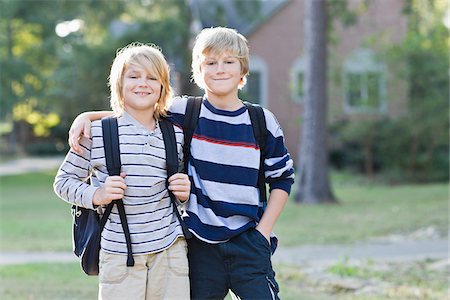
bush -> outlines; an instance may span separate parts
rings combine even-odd
[[[449,158],[448,154],[449,148],[448,141],[431,137],[429,130],[417,131],[412,130],[410,122],[407,118],[394,120],[385,118],[378,120],[370,120],[354,122],[348,121],[337,123],[332,126],[333,147],[330,152],[330,163],[334,167],[341,170],[348,170],[363,173],[369,176],[383,177],[390,182],[422,182],[449,181]]]
[[[25,147],[25,152],[30,155],[37,155],[35,156],[44,155],[54,155],[58,154],[60,155],[65,154],[68,150],[68,146],[61,142],[57,142],[43,141],[41,142],[37,142],[29,144]]]

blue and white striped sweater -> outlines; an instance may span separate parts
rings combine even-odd
[[[189,217],[185,218],[187,224],[191,231],[199,238],[210,243],[223,242],[256,225],[259,220],[260,205],[259,200],[259,191],[257,187],[260,151],[255,139],[246,106],[232,112],[216,109],[204,98],[197,126],[195,130],[191,145],[191,156],[189,160],[188,171],[193,184],[190,198],[187,209]],[[283,134],[280,126],[276,119],[270,111],[264,109],[268,132],[264,165],[266,181],[271,189],[281,189],[289,193],[294,177],[293,162],[285,146]],[[176,98],[170,108],[171,118],[180,128],[184,121],[187,98]]]

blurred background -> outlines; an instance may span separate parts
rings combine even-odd
[[[159,45],[170,64],[172,85],[178,95],[203,95],[190,79],[191,50],[195,36],[203,27],[224,26],[235,28],[247,38],[250,49],[250,73],[247,84],[240,92],[240,98],[270,108],[283,127],[286,143],[297,167],[297,180],[288,206],[277,225],[282,247],[298,247],[310,245],[352,244],[380,238],[391,243],[393,239],[423,241],[447,239],[448,230],[449,126],[449,0],[317,0],[322,6],[308,6],[305,0],[124,0],[120,1],[76,0],[0,0],[0,156],[0,165],[8,165],[9,170],[37,166],[38,160],[22,160],[30,158],[55,158],[58,164],[67,151],[67,132],[74,118],[81,112],[91,110],[109,110],[109,93],[106,81],[117,49],[136,41]],[[70,252],[70,222],[69,207],[54,196],[51,187],[56,165],[47,160],[41,160],[48,170],[12,175],[6,171],[0,175],[1,253],[57,251]],[[449,276],[448,262],[434,274],[420,260],[406,266],[391,265],[389,270],[397,269],[396,275],[356,267],[343,257],[325,270],[341,277],[375,278],[392,282],[401,277],[392,299],[441,299],[446,294]],[[42,275],[45,281],[64,280],[65,284],[83,275],[72,265],[37,265],[11,276],[14,267],[0,266],[3,299],[71,299],[70,292],[77,289],[76,284],[67,284],[67,291],[48,288],[48,284],[32,284],[28,291],[11,291],[10,286]],[[281,280],[287,299],[370,299],[373,295],[356,298],[348,286],[317,292],[310,292],[310,286],[317,285],[301,266],[292,269],[280,258]],[[95,280],[89,279],[90,288],[85,297],[95,296]],[[68,271],[66,277],[48,279],[48,274]],[[323,204],[332,202],[338,205],[298,206],[299,203]],[[326,76],[316,77],[314,68],[319,68]],[[385,293],[372,299],[385,299],[392,289]],[[313,156],[323,150],[323,156]]]

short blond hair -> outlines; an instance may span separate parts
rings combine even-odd
[[[124,110],[123,81],[123,77],[126,70],[130,65],[136,65],[144,68],[146,71],[155,76],[162,86],[160,97],[155,106],[154,116],[157,120],[162,116],[166,116],[172,94],[172,89],[170,85],[170,71],[169,66],[160,49],[156,45],[150,44],[145,44],[134,42],[118,50],[112,65],[109,78],[110,96],[110,105],[116,115],[119,116],[123,114]]]
[[[201,76],[201,65],[204,60],[206,55],[211,54],[209,53],[220,55],[224,53],[229,53],[232,55],[237,57],[241,65],[241,70],[242,78],[238,87],[241,88],[246,84],[246,78],[249,72],[249,51],[246,38],[234,29],[222,27],[213,27],[204,29],[197,35],[193,49],[192,56],[192,78],[194,81],[200,88],[205,89],[205,84]]]

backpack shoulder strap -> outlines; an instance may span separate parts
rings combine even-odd
[[[252,126],[255,139],[257,142],[260,149],[260,160],[258,178],[258,187],[260,191],[260,200],[263,204],[263,207],[267,204],[267,195],[265,181],[264,169],[265,149],[267,133],[267,127],[264,113],[263,108],[259,105],[253,104],[248,102],[244,102],[244,103],[248,110]]]
[[[118,126],[117,119],[112,117],[102,119],[102,129],[104,146],[106,165],[110,176],[120,175],[121,163],[120,156],[120,152],[118,130]]]
[[[188,163],[190,155],[190,146],[195,129],[197,125],[200,113],[202,101],[202,97],[195,97],[189,96],[187,100],[186,111],[185,111],[183,127],[184,135],[183,153],[184,155],[184,169],[187,174]]]
[[[102,119],[102,130],[106,164],[109,176],[113,176],[120,175],[121,166],[118,127],[117,118],[109,117]],[[112,202],[108,205],[100,223],[100,228],[102,231],[114,204],[116,204],[118,209],[120,218],[124,232],[126,241],[128,254],[127,261],[127,266],[134,266],[134,260],[132,255],[131,240],[130,234],[125,211],[122,199]]]
[[[159,122],[163,137],[165,147],[167,176],[166,182],[166,186],[168,186],[168,178],[178,172],[178,154],[175,133],[173,126],[174,125],[165,118],[161,118]],[[181,217],[177,207],[177,203],[174,194],[168,189],[172,203],[173,211],[179,221],[182,228],[183,233],[186,239],[192,238],[192,235],[188,229],[184,221]]]
[[[165,149],[166,156],[167,176],[169,177],[173,175],[178,172],[178,154],[176,145],[176,141],[175,132],[172,124],[166,118],[162,118],[158,121],[162,132]]]

